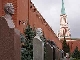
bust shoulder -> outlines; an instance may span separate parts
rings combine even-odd
[[[6,22],[10,29],[11,28],[15,28],[15,26],[13,22],[14,21],[10,19],[5,17],[6,16],[2,16],[1,18],[0,16],[0,22],[4,24],[5,24]],[[7,15],[7,17],[8,17],[8,16]]]

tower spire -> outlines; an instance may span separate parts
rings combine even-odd
[[[65,13],[64,1],[62,0],[62,4],[61,13],[62,15],[67,13]]]
[[[65,35],[65,38],[71,38],[71,36],[70,29],[68,27],[67,16],[65,12],[65,9],[63,0],[62,1],[62,5],[60,18],[60,29],[58,33],[58,37],[59,39],[63,39]]]

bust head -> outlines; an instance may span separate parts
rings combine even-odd
[[[42,37],[41,36],[43,35],[42,30],[41,28],[37,28],[36,31],[36,36]]]
[[[13,15],[14,13],[14,8],[12,3],[7,3],[6,5],[5,3],[4,10],[6,14],[8,14]]]

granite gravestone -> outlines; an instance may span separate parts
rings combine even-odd
[[[62,49],[61,53],[62,51],[62,58],[64,58],[64,51]]]
[[[58,51],[56,46],[55,53],[55,59],[58,60]]]
[[[56,46],[55,52],[56,52],[55,56],[56,55],[55,59],[58,60],[60,60],[61,56],[60,58],[60,51]]]
[[[60,52],[60,60],[64,59],[63,58],[63,50],[59,50]]]
[[[50,43],[52,42],[47,42],[46,45],[46,60],[55,60],[55,46]]]
[[[42,29],[41,28],[37,28],[36,31],[36,35],[33,40],[33,60],[44,60],[44,44],[42,40],[41,41],[40,36],[42,36]]]
[[[53,47],[51,47],[51,46],[48,42],[46,45],[46,60],[53,60]]]
[[[14,8],[12,4],[13,3],[8,3],[4,6],[4,10],[6,14],[5,15],[5,16],[0,17],[0,60],[21,60],[20,53],[21,48],[19,47],[21,47],[20,44],[20,34],[19,30],[16,29],[12,19],[12,15],[14,14]]]

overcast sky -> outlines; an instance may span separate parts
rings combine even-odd
[[[37,9],[48,23],[52,28],[55,33],[57,33],[58,29],[59,31],[60,25],[60,17],[62,4],[62,0],[31,0],[34,4]],[[80,38],[80,0],[64,0],[65,11],[67,15],[68,26],[69,26],[71,34],[73,38]]]

